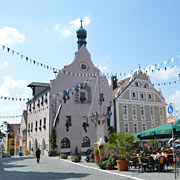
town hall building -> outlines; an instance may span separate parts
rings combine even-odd
[[[98,141],[100,137],[104,138],[106,141],[108,138],[108,127],[110,124],[111,110],[113,95],[112,87],[110,86],[106,77],[101,74],[99,69],[95,67],[91,59],[91,57],[86,47],[87,41],[86,43],[87,32],[82,26],[82,21],[81,26],[77,33],[77,39],[78,50],[75,54],[73,62],[62,69],[54,80],[51,80],[50,83],[41,83],[33,82],[27,86],[32,88],[33,96],[31,100],[27,104],[27,110],[28,114],[27,119],[27,142],[28,150],[33,154],[38,147],[40,147],[42,154],[48,155],[48,154],[52,149],[49,140],[52,134],[52,129],[56,129],[56,137],[57,151],[58,153],[63,152],[73,153],[78,152],[78,153],[85,152],[89,149],[92,149],[94,143]]]

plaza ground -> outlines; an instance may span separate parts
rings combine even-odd
[[[175,179],[174,173],[171,167],[164,172],[159,173],[157,172],[147,172],[141,173],[136,169],[132,168],[128,171],[121,172],[117,170],[102,170],[94,163],[89,163],[85,162],[83,157],[81,163],[72,163],[69,157],[67,160],[62,160],[57,157],[41,157],[40,163],[38,165],[35,157],[31,156],[26,156],[21,157],[17,157],[5,158],[0,158],[0,180],[37,180],[41,179],[46,180],[58,180],[62,179],[73,180],[77,179],[88,180],[111,180],[109,179],[118,180],[171,180]],[[177,179],[180,179],[178,176]]]

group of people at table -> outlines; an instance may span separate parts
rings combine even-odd
[[[155,151],[151,151],[147,153],[146,153],[142,150],[140,150],[136,153],[133,155],[134,163],[135,167],[139,164],[141,163],[137,161],[142,161],[142,163],[146,163],[146,167],[148,168],[149,166],[147,165],[150,165],[150,168],[151,166],[154,171],[154,168],[158,166],[159,163],[163,163],[161,164],[162,168],[163,168],[166,163],[166,166],[170,165],[168,164],[173,164],[172,152],[171,150],[169,151],[164,151],[166,150],[162,147],[161,149]],[[164,162],[159,162],[162,160]],[[163,158],[163,159],[161,158],[162,156]],[[142,160],[139,160],[140,159]]]
[[[144,158],[148,156],[152,157],[155,161],[156,160],[160,158],[162,156],[166,158],[168,157],[168,154],[163,147],[162,148],[156,151],[151,152],[147,154],[146,152],[145,154],[143,150],[141,150],[137,153],[133,155],[136,155],[137,157]]]

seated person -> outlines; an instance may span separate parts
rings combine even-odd
[[[85,159],[86,162],[89,162],[90,159],[94,159],[94,154],[93,150],[91,150],[87,152],[87,157]]]
[[[165,157],[166,159],[167,157],[167,152],[165,152],[165,150],[162,146],[161,151],[161,155]]]
[[[154,157],[154,160],[157,160],[162,156],[161,151],[157,151],[157,153]]]

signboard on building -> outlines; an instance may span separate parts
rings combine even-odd
[[[167,123],[172,123],[176,122],[175,111],[175,105],[171,103],[171,105],[170,103],[167,107],[166,113],[167,111]]]

